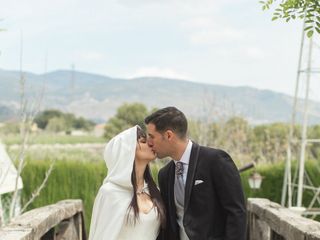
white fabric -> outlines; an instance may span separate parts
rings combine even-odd
[[[4,145],[0,142],[0,195],[6,193],[13,192],[15,189],[16,180],[17,176],[17,171],[10,158],[6,150]],[[23,183],[21,178],[19,175],[18,182],[18,186],[17,186],[19,190],[23,188]]]
[[[104,157],[108,170],[108,174],[99,190],[94,203],[89,236],[89,240],[119,240],[122,231],[127,219],[128,207],[131,201],[133,194],[133,187],[131,183],[131,176],[135,155],[137,140],[137,125],[120,133],[109,141],[105,148]],[[142,224],[139,229],[143,228],[148,232],[148,225]],[[138,239],[145,240],[152,240],[151,238],[147,239],[142,235]],[[132,239],[132,235],[128,239]]]
[[[131,182],[131,174],[133,167],[137,138],[137,126],[131,128],[120,133],[109,141],[105,148],[104,157],[108,170],[108,174],[99,190],[94,203],[89,236],[89,240],[117,240],[122,226],[124,224],[127,210],[132,198],[133,190]]]
[[[130,223],[122,225],[122,228],[119,235],[118,240],[154,240],[156,239],[159,232],[160,227],[160,223],[156,209],[157,208],[152,208],[147,214],[141,213],[139,215],[139,219],[134,226],[132,223]],[[134,217],[133,213],[131,212],[129,216]]]
[[[186,184],[186,181],[188,169],[190,158],[192,147],[192,141],[190,140],[188,140],[188,143],[186,148],[180,160],[174,160],[175,164],[177,163],[175,162],[181,161],[179,162],[183,162],[184,171],[183,172],[183,176],[184,184]]]

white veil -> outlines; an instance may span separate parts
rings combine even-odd
[[[89,236],[89,240],[117,240],[120,231],[122,226],[126,220],[127,211],[133,195],[133,188],[131,182],[131,172],[132,172],[135,155],[137,140],[137,125],[120,133],[109,141],[105,148],[104,157],[108,170],[108,174],[99,190],[94,203],[92,214],[90,230]]]

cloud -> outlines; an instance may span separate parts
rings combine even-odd
[[[187,31],[189,36],[189,40],[192,44],[201,45],[211,45],[216,44],[236,41],[240,41],[245,39],[246,35],[245,31],[234,27],[229,26],[225,23],[222,24],[222,20],[221,20],[216,17],[211,16],[209,17],[195,17],[191,19],[181,23],[181,26]]]
[[[99,61],[105,59],[105,55],[101,53],[93,51],[80,51],[75,53],[75,59],[87,61]]]
[[[151,77],[162,77],[167,78],[182,79],[186,80],[191,78],[186,74],[185,73],[181,73],[173,69],[169,68],[149,67],[142,67],[138,69],[134,72],[134,73],[128,76],[128,78],[147,77],[147,76]]]
[[[265,53],[261,48],[253,46],[252,46],[245,48],[245,53],[249,58],[254,59],[262,59],[264,58],[266,54]]]
[[[244,33],[235,29],[226,27],[222,28],[218,27],[214,27],[211,29],[205,29],[195,32],[190,35],[190,39],[191,43],[196,44],[204,45],[209,45],[228,42],[237,41],[244,39]]]

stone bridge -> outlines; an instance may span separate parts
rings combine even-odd
[[[71,240],[86,240],[86,235],[83,218],[83,206],[81,200],[65,200],[55,204],[31,210],[18,217],[8,225],[0,229],[0,240],[32,240],[36,239],[47,240],[60,240],[64,239]],[[248,219],[247,225],[248,229],[248,240],[320,240],[320,222],[315,221],[299,216],[288,209],[266,199],[250,198],[247,203]]]
[[[86,240],[86,236],[83,211],[83,205],[81,200],[64,200],[55,204],[31,210],[14,219],[10,224],[0,229],[0,240],[34,240],[38,239],[45,240]]]

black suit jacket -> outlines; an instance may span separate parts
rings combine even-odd
[[[245,240],[246,228],[246,210],[244,196],[238,171],[231,157],[225,152],[221,150],[200,146],[193,142],[188,170],[185,191],[185,210],[183,222],[186,232],[190,240]],[[179,240],[179,228],[176,219],[176,210],[174,198],[174,189],[175,167],[174,161],[171,161],[159,171],[158,179],[162,197],[167,211],[167,221],[166,228],[160,232],[158,239],[169,240]],[[202,183],[194,185],[195,180],[202,180]]]

